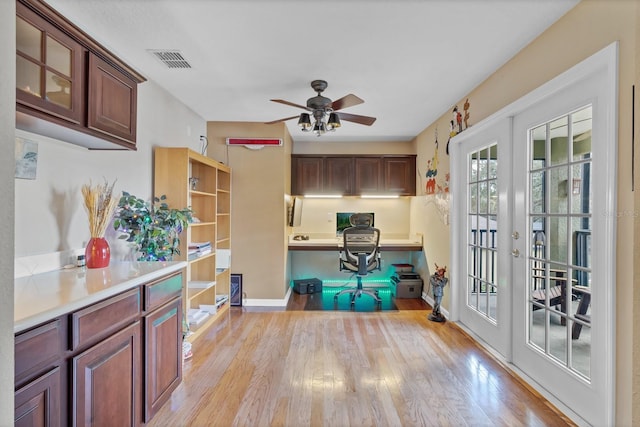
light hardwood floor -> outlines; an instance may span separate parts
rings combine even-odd
[[[288,311],[251,311],[235,307],[193,344],[194,356],[184,364],[184,380],[149,426],[411,426],[557,426],[574,425],[548,402],[513,375],[453,323],[435,323],[427,320],[428,306],[423,302],[398,304],[400,311],[366,313],[301,311],[300,298],[291,302]]]

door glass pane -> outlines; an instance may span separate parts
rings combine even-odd
[[[540,213],[544,212],[545,208],[545,201],[544,197],[545,193],[545,177],[546,171],[543,170],[538,172],[531,172],[531,184],[530,182],[531,189],[531,213]]]
[[[592,205],[593,201],[591,185],[591,107],[586,107],[530,130],[529,139],[531,157],[529,176],[529,211],[530,240],[528,262],[530,270],[528,291],[529,343],[579,376],[589,378],[591,349],[591,227],[593,211]]]
[[[533,170],[538,169],[545,166],[544,161],[546,156],[545,151],[546,153],[547,126],[546,125],[539,126],[531,131],[532,142],[531,145],[531,169]]]
[[[592,118],[592,107],[590,106],[572,114],[573,145],[572,149],[573,155],[573,160],[576,161],[591,157],[591,140]]]
[[[550,254],[550,260],[559,261],[565,263],[567,262],[567,252],[568,248],[567,235],[567,217],[551,217],[549,220],[550,228],[547,234],[548,247]]]
[[[470,184],[469,187],[469,213],[477,213],[477,206],[478,200],[477,189],[478,185],[476,184]]]
[[[497,146],[492,146],[489,150],[489,156],[490,154],[489,163],[489,174],[488,178],[491,179],[495,179],[497,178],[497,174],[498,158]]]
[[[46,71],[46,96],[48,101],[70,109],[71,107],[71,95],[70,91],[71,81],[63,78],[58,75],[51,72],[52,71]]]
[[[485,149],[480,151],[479,156],[479,161],[478,165],[479,171],[479,180],[483,180],[487,178],[488,172],[488,149]]]
[[[550,123],[550,133],[551,165],[566,164],[568,159],[568,147],[567,143],[568,139],[568,117],[565,116]]]
[[[478,183],[478,205],[480,214],[487,214],[488,212],[489,195],[488,192],[488,185],[486,181]]]
[[[571,200],[572,205],[571,210],[572,213],[587,214],[593,210],[593,188],[591,180],[591,161],[578,163],[572,166]]]
[[[590,367],[591,329],[588,323],[577,323],[579,328],[579,332],[576,338],[576,332],[572,332],[571,353],[572,354],[571,361],[571,368],[588,378],[590,377]],[[576,325],[573,326],[573,331],[576,331]]]
[[[16,17],[16,49],[23,54],[27,55],[37,61],[42,61],[42,51],[41,42],[42,32],[35,27],[28,23],[20,17]]]
[[[550,197],[549,204],[550,202],[549,213],[566,213],[568,210],[568,200],[567,187],[568,183],[567,178],[567,168],[563,166],[550,169],[549,172],[549,191]]]
[[[567,362],[567,343],[566,328],[562,326],[556,316],[551,316],[550,333],[550,354],[564,364],[568,363]]]
[[[20,56],[16,56],[16,87],[21,90],[36,96],[41,97],[40,75],[41,67],[38,65]]]
[[[474,154],[470,156],[470,174],[469,178],[470,182],[476,182],[478,179],[478,162],[477,155],[475,152]]]
[[[535,304],[530,304],[529,307],[529,344],[544,351],[546,347],[545,342],[546,332],[547,328],[546,321],[546,311]]]
[[[47,66],[68,77],[72,77],[71,76],[72,51],[68,48],[49,36],[46,37],[46,62]]]

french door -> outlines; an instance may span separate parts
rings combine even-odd
[[[615,245],[616,149],[617,45],[612,45],[508,107],[467,135],[457,139],[451,149],[453,213],[452,230],[452,284],[454,317],[523,373],[540,391],[554,399],[575,419],[592,425],[610,425],[613,421]]]
[[[452,257],[452,269],[459,272],[458,281],[459,319],[473,332],[506,357],[510,357],[511,303],[510,239],[511,219],[509,201],[511,174],[511,118],[506,118],[475,133],[473,137],[451,148],[452,170],[452,193],[460,209],[456,208],[453,242],[461,242],[457,249],[457,254]]]

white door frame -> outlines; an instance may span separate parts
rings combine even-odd
[[[597,252],[605,265],[612,266],[598,279],[609,284],[607,291],[599,294],[601,317],[599,328],[603,332],[598,344],[603,350],[601,354],[604,372],[602,377],[597,378],[603,401],[603,412],[601,418],[608,425],[614,425],[615,393],[615,309],[616,257],[615,253],[616,217],[613,213],[617,210],[617,182],[618,72],[618,42],[614,42],[598,52],[474,126],[452,139],[450,146],[454,154],[457,145],[485,130],[501,120],[516,116],[532,106],[544,101],[548,97],[580,80],[599,72],[605,74],[604,100],[607,104],[606,113],[600,135],[611,148],[599,154],[599,163],[610,172],[598,177],[606,190],[601,210],[593,213],[601,222],[601,231],[612,238],[602,242]],[[455,173],[451,173],[452,196],[451,201],[451,258],[450,283],[452,288],[450,318],[454,321],[460,320],[460,312],[465,301],[460,300],[458,287],[466,285],[466,277],[457,277],[458,272],[462,271],[457,255],[459,250],[459,242],[466,242],[465,231],[456,226],[460,221],[458,216],[465,212],[463,201],[456,197],[454,190],[463,184],[456,182]],[[548,392],[528,377],[530,384],[543,395],[549,396]],[[515,194],[512,203],[525,204],[524,194]],[[572,419],[580,418],[578,414],[571,412]],[[505,356],[506,361],[512,361]],[[580,419],[583,423],[588,420]]]

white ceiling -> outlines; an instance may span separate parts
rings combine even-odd
[[[329,86],[323,95],[335,100],[351,92],[363,99],[365,103],[343,110],[348,113],[378,117],[371,127],[347,122],[339,129],[320,138],[341,141],[409,141],[439,117],[576,4],[580,0],[277,0],[48,0],[48,3],[145,76],[167,90],[208,121],[238,121],[265,122],[299,114],[303,110],[268,101],[277,98],[304,105],[315,94],[308,84],[315,79],[328,80]],[[149,53],[149,49],[178,49],[191,65],[192,69],[169,69]],[[299,131],[296,119],[286,122],[294,141],[318,140],[313,135]],[[473,99],[470,118],[473,124]]]

